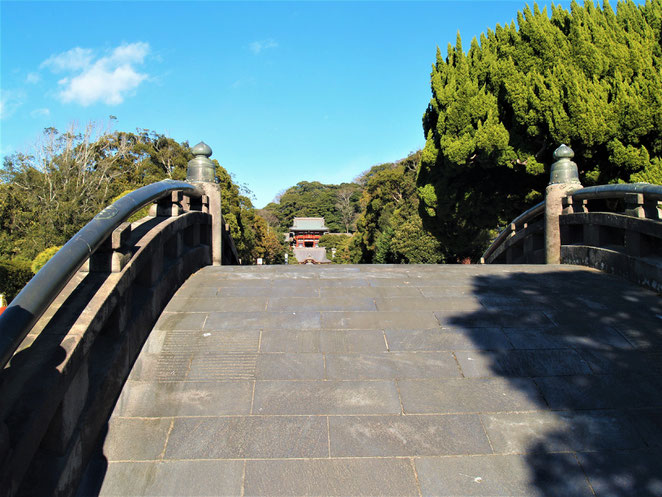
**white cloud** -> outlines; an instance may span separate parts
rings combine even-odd
[[[4,119],[9,117],[24,103],[25,97],[24,91],[16,90],[0,90],[0,119]]]
[[[272,39],[265,39],[267,40],[254,41],[249,44],[249,49],[255,54],[260,54],[263,50],[278,47],[278,43]]]
[[[58,83],[62,89],[59,94],[60,100],[66,103],[74,102],[87,106],[100,101],[108,105],[114,105],[122,103],[125,97],[137,88],[142,82],[148,78],[147,74],[138,72],[135,66],[142,64],[149,51],[149,44],[142,42],[119,45],[105,56],[96,58],[91,50],[77,47],[66,52],[51,57],[42,63],[42,67],[48,67],[54,72],[68,72],[72,74],[59,80]]]
[[[40,66],[50,68],[53,72],[74,71],[83,69],[89,66],[93,58],[93,51],[90,49],[85,49],[78,47],[76,47],[60,54],[54,55],[42,62]]]
[[[38,83],[41,79],[41,77],[39,73],[35,72],[31,72],[27,74],[26,79],[26,83],[30,84],[34,84]]]
[[[38,108],[31,111],[30,116],[34,118],[45,117],[49,117],[50,115],[50,110],[47,108]]]

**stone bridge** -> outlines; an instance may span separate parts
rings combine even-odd
[[[636,184],[620,191],[583,189],[572,181],[551,182],[546,204],[514,220],[484,255],[485,261],[509,263],[476,265],[236,266],[205,161],[211,151],[198,146],[187,184],[169,184],[98,217],[92,234],[80,232],[93,255],[81,254],[71,272],[57,261],[40,281],[60,281],[47,291],[25,289],[0,318],[3,357],[10,359],[3,371],[0,417],[0,490],[3,495],[241,495],[635,496],[662,495],[662,303],[658,297],[662,230],[658,207],[661,188]],[[130,225],[121,223],[131,212],[156,199],[153,216]],[[551,172],[573,168],[569,154],[561,150]],[[75,237],[64,255],[75,259]]]

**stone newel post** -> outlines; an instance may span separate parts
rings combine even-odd
[[[559,217],[562,211],[562,199],[571,192],[581,187],[578,175],[577,165],[571,160],[574,156],[572,149],[563,143],[553,154],[556,161],[552,165],[550,175],[550,181],[546,189],[545,214],[545,247],[547,264],[559,264],[561,244],[560,234]]]
[[[202,141],[193,147],[192,151],[195,156],[192,160],[188,162],[187,175],[187,181],[197,186],[203,190],[209,199],[209,212],[212,217],[212,264],[216,266],[221,265],[222,257],[221,245],[222,241],[222,229],[221,196],[220,186],[215,183],[215,175],[214,164],[209,158],[212,153],[211,148]]]

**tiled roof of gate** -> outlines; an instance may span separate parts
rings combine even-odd
[[[313,230],[328,231],[328,228],[324,224],[324,217],[295,217],[293,221],[293,226],[289,228],[291,231],[304,230]]]

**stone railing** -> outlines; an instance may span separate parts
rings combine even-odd
[[[580,264],[623,276],[633,281],[658,291],[662,291],[662,223],[660,216],[659,203],[662,199],[662,186],[639,183],[597,186],[577,190],[563,199],[563,213],[559,218],[561,238],[561,263]]]
[[[189,164],[188,182],[164,181],[138,189],[103,210],[56,254],[22,291],[0,317],[0,351],[3,367],[0,384],[0,495],[72,495],[85,466],[143,343],[171,296],[192,273],[205,265],[237,262],[235,250],[220,213],[220,190],[214,179],[210,148],[201,143],[192,150],[197,156]],[[124,221],[133,213],[153,202],[149,216],[131,224]]]
[[[511,222],[506,229],[502,230],[494,241],[481,258],[481,263],[533,264],[538,263],[544,263],[545,259],[544,232],[544,220],[545,202],[541,202],[523,213]]]
[[[576,165],[569,160],[574,156],[570,148],[563,145],[555,153],[556,162],[552,165],[551,180],[546,192],[546,200],[522,214],[500,233],[481,258],[481,263],[561,263],[585,265],[622,276],[658,291],[662,290],[662,223],[659,206],[662,199],[662,186],[643,183],[606,185],[582,188],[577,179]]]

